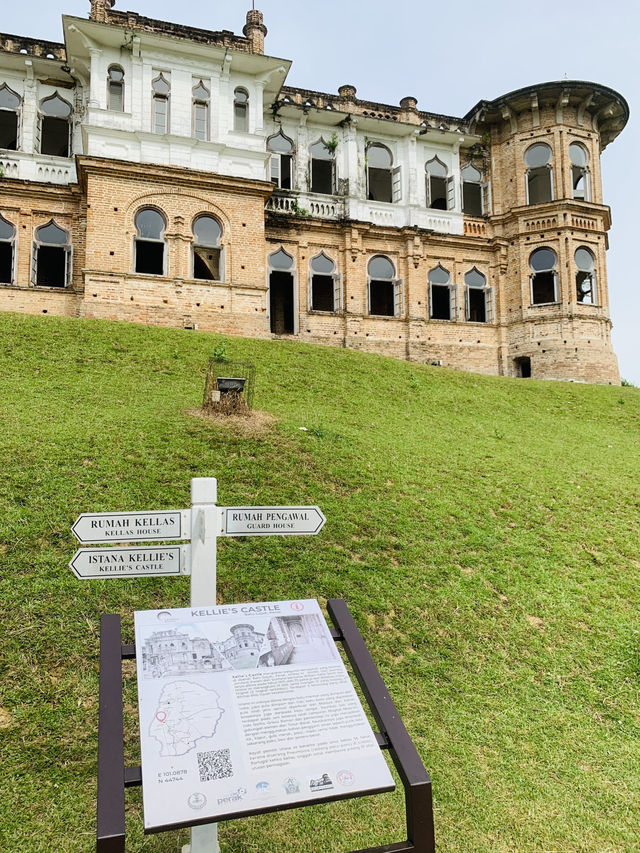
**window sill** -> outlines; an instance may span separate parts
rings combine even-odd
[[[344,312],[338,310],[326,311],[328,310],[309,309],[308,313],[311,315],[332,316],[336,316]],[[387,315],[381,315],[384,316],[389,316]]]
[[[561,305],[561,301],[552,301],[554,302],[538,303],[531,303],[529,307],[533,308],[556,307]]]
[[[397,315],[380,315],[368,314],[364,316],[372,319],[389,321],[393,320],[403,319]]]

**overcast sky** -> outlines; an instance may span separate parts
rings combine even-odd
[[[605,150],[602,159],[605,203],[611,205],[613,226],[609,234],[608,272],[614,344],[623,377],[640,386],[640,282],[640,271],[632,263],[638,238],[631,224],[639,208],[640,188],[634,186],[640,142],[636,112],[640,87],[639,59],[640,3],[636,0],[615,0],[607,5],[600,0],[541,0],[525,5],[508,0],[459,0],[455,4],[407,0],[355,2],[351,0],[294,3],[281,0],[256,0],[268,28],[266,53],[294,60],[288,84],[332,93],[344,82],[355,85],[361,98],[396,104],[407,94],[416,97],[422,109],[461,117],[482,98],[491,99],[522,86],[565,78],[598,82],[619,91],[630,103],[631,119],[620,137]],[[131,9],[147,16],[210,29],[228,29],[240,34],[251,0],[180,0],[117,0],[116,9]],[[88,16],[90,0],[26,0],[18,4],[4,0],[0,29],[5,32],[61,41],[61,14]]]

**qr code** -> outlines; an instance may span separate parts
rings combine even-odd
[[[233,767],[230,755],[230,749],[215,750],[217,751],[201,752],[197,753],[200,781],[205,782],[229,777],[233,775]]]

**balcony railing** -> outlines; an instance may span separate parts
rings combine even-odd
[[[273,212],[297,216],[336,220],[343,218],[344,214],[344,202],[340,197],[291,191],[276,190],[267,202],[266,209]]]

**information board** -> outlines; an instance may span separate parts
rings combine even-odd
[[[394,790],[393,780],[316,599],[135,612],[135,621],[145,830],[158,831],[316,802]]]

